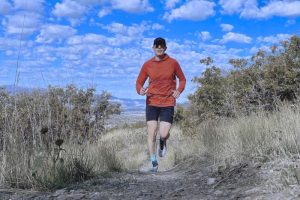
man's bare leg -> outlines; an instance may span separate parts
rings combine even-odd
[[[151,121],[148,121],[147,124],[148,140],[148,147],[150,155],[150,156],[154,154],[155,154],[156,139],[157,131],[157,123],[158,125],[157,121],[153,121],[155,120]]]
[[[150,157],[151,162],[152,166],[150,169],[150,172],[157,172],[158,167],[158,163],[157,161],[155,147],[156,147],[156,143],[157,127],[157,121],[152,120],[147,122],[148,141],[148,146]]]
[[[171,123],[163,121],[161,121],[159,125],[159,131],[161,139],[166,140],[168,139],[170,135],[169,132],[171,128]]]
[[[159,127],[160,137],[160,141],[158,150],[158,154],[160,157],[164,157],[166,154],[166,141],[169,137],[170,136],[169,132],[171,127],[171,123],[163,121],[161,121]]]

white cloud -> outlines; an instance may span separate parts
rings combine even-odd
[[[271,44],[275,44],[280,42],[281,41],[289,39],[292,35],[288,34],[278,34],[274,36],[275,35],[273,35],[265,37],[259,37],[257,38],[257,42],[261,43],[262,42]]]
[[[212,38],[209,32],[205,31],[201,31],[203,32],[199,33],[199,37],[204,41],[206,41]]]
[[[154,10],[152,6],[149,4],[148,0],[110,0],[112,1],[104,0],[78,0],[80,1],[72,0],[64,0],[60,3],[56,3],[56,4],[52,12],[55,16],[68,18],[72,25],[75,25],[82,21],[82,17],[93,7],[100,5],[101,7],[98,13],[98,17],[103,17],[109,14],[114,10],[120,10],[131,13],[137,13],[150,12]]]
[[[111,0],[75,0],[78,2],[83,5],[87,6],[92,5],[100,5],[110,1]]]
[[[131,13],[135,13],[150,12],[154,10],[154,8],[149,4],[148,0],[113,0],[111,1],[112,7],[113,9],[117,9],[125,11]]]
[[[60,17],[64,17],[68,18],[73,21],[79,20],[89,9],[95,6],[100,5],[105,5],[105,3],[109,3],[111,1],[107,0],[64,0],[60,3],[56,3],[54,8],[52,12],[55,16]],[[111,12],[111,8],[105,7],[103,7],[98,13],[98,17],[103,17]]]
[[[296,20],[294,19],[288,19],[286,23],[286,26],[288,26],[292,25],[296,23]]]
[[[113,11],[109,8],[102,8],[98,13],[98,17],[100,17],[100,18],[105,16],[111,13]]]
[[[234,42],[241,43],[251,43],[252,39],[252,38],[243,34],[231,32],[227,32],[229,33],[226,33],[220,41],[222,43]]]
[[[12,8],[11,4],[6,0],[1,0],[0,3],[0,14],[4,14],[4,15],[9,13]]]
[[[181,2],[181,0],[166,0],[165,2],[165,6],[167,9],[171,9],[175,7],[175,5]]]
[[[62,40],[68,38],[76,33],[76,30],[73,28],[69,26],[60,25],[54,24],[49,24],[43,26],[40,33],[37,37],[36,41],[38,42],[45,43],[51,43],[55,41],[62,42]]]
[[[214,60],[214,64],[219,67],[220,67],[224,70],[229,69],[231,66],[228,62],[229,59],[234,58],[241,58],[241,56],[239,54],[244,51],[246,51],[244,49],[230,48],[228,48],[224,45],[207,44],[203,43],[205,44],[200,44],[200,48],[202,49],[202,55],[198,60],[209,56],[210,57]]]
[[[180,7],[172,10],[168,13],[165,13],[164,18],[170,22],[175,19],[180,19],[195,20],[203,20],[215,14],[214,7],[215,7],[215,3],[204,0],[200,1],[196,0],[191,0],[184,4]]]
[[[107,37],[104,37],[106,36],[91,33],[81,36],[78,35],[70,37],[67,42],[68,45],[74,45],[91,44],[99,44],[106,45],[107,43]]]
[[[61,3],[56,3],[55,7],[52,12],[55,16],[60,17],[65,17],[69,19],[72,24],[73,25],[74,25],[80,21],[80,19],[87,10],[87,7],[75,1],[71,0],[65,0]]]
[[[223,7],[222,13],[227,14],[231,14],[235,13],[240,12],[242,7],[243,3],[245,0],[229,0],[231,1],[225,0],[220,0],[219,3],[220,4],[221,4],[222,9]]]
[[[136,41],[137,38],[136,37],[128,36],[117,34],[116,36],[108,39],[110,45],[115,46],[120,46],[128,44],[131,42]]]
[[[246,0],[248,1],[244,2],[243,8],[240,14],[241,17],[246,18],[260,18],[258,17],[259,9],[257,3],[257,1],[255,0]]]
[[[144,31],[149,29],[149,26],[143,23],[139,25],[133,24],[135,25],[129,26],[125,26],[124,24],[118,23],[112,23],[111,25],[103,27],[113,33],[117,34],[124,35],[132,37],[135,37],[142,36],[142,35]]]
[[[120,46],[125,45],[137,39],[136,37],[132,37],[125,35],[117,34],[113,37],[108,37],[103,35],[95,34],[85,34],[87,35],[77,36],[79,35],[70,37],[67,41],[67,44],[72,45],[77,45],[77,47],[81,45],[89,45],[90,47],[95,45],[96,46],[108,46],[113,47],[113,46],[117,47]],[[101,55],[100,53],[99,56]]]
[[[251,54],[255,54],[259,51],[262,50],[266,52],[271,52],[270,46],[266,45],[262,45],[259,47],[255,47],[257,46],[252,47],[249,51]]]
[[[153,31],[161,30],[165,27],[157,23],[152,24],[148,22],[143,22],[140,24],[134,24],[129,26],[119,23],[116,23],[116,22],[106,26],[102,26],[102,27],[110,32],[115,34],[114,37],[106,39],[114,46],[118,46],[130,43],[130,42],[134,41],[138,44],[138,40],[142,40],[144,38],[144,34],[147,30],[151,35]]]
[[[124,33],[124,35],[127,30],[127,27],[124,25],[120,23],[113,23],[110,25],[105,27],[106,29],[113,33]]]
[[[14,5],[15,9],[20,9],[24,10],[31,11],[39,12],[43,10],[43,8],[44,0],[31,0],[33,1],[25,0],[12,0],[14,1]]]
[[[257,12],[258,13],[253,13],[253,15],[250,14],[245,12],[244,15],[245,17],[254,18],[269,18],[273,16],[292,17],[300,16],[300,1],[270,1],[270,3],[264,7],[260,8]],[[242,15],[243,17],[243,12]]]
[[[152,30],[159,30],[164,29],[164,26],[161,25],[157,23],[154,23],[152,26]]]
[[[300,16],[300,1],[296,0],[275,0],[267,1],[267,2],[264,6],[260,7],[258,7],[258,5],[257,0],[234,0],[230,1],[224,0],[220,0],[219,3],[223,9],[222,13],[225,14],[229,14],[240,13],[240,16],[244,18],[252,18],[265,19],[270,18],[274,16],[289,17],[295,17]]]
[[[29,35],[38,30],[40,26],[41,22],[41,17],[40,15],[33,12],[18,12],[17,14],[13,15],[8,15],[4,21],[3,22],[3,26],[4,26],[7,33],[10,34],[20,34]]]
[[[16,54],[18,49],[19,49],[20,45],[23,47],[28,48],[32,47],[32,42],[28,41],[23,41],[25,40],[20,41],[19,39],[15,39],[4,37],[6,38],[2,37],[2,39],[0,36],[0,51],[7,51],[9,54],[14,55]]]
[[[232,31],[234,27],[233,25],[227,24],[221,24],[222,31],[227,32]]]

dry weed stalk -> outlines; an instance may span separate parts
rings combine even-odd
[[[43,179],[51,174],[53,182],[57,179],[57,167],[58,161],[62,161],[62,155],[63,151],[68,151],[68,148],[62,148],[63,143],[80,146],[84,143],[95,142],[99,136],[104,132],[104,122],[111,114],[120,113],[120,105],[109,102],[110,94],[104,92],[99,96],[94,96],[95,90],[93,89],[81,90],[70,84],[66,89],[60,88],[49,87],[47,91],[34,91],[31,93],[19,93],[14,95],[10,95],[2,89],[0,92],[0,152],[1,156],[0,161],[0,178],[1,184],[7,183],[15,187],[27,188],[30,187],[39,187]],[[81,161],[76,158],[77,165]]]

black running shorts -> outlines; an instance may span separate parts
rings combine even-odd
[[[160,107],[148,105],[146,107],[146,121],[150,121],[152,120],[159,121],[157,120],[168,122],[172,124],[173,120],[174,112],[174,106],[162,107]]]

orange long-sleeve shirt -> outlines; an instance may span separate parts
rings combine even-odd
[[[178,62],[174,59],[165,54],[162,60],[159,61],[155,60],[155,57],[145,62],[143,65],[136,81],[136,90],[139,95],[140,90],[143,86],[148,77],[149,79],[149,83],[147,93],[146,92],[147,97],[146,104],[161,107],[172,106],[176,106],[176,99],[172,96],[173,90],[176,90],[176,76],[179,80],[179,85],[177,90],[181,93],[185,89],[186,79]]]

